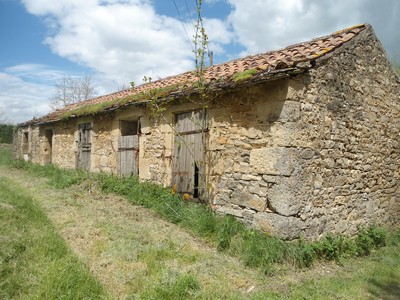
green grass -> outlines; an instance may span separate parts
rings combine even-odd
[[[103,299],[108,298],[100,283],[94,278],[86,266],[76,258],[68,248],[61,237],[56,232],[53,226],[41,208],[34,204],[31,198],[6,178],[0,178],[0,299]],[[4,156],[1,160],[4,162]]]
[[[258,231],[248,228],[231,216],[224,216],[216,214],[207,206],[182,200],[178,195],[171,194],[169,190],[150,182],[140,183],[137,177],[117,177],[112,175],[87,173],[79,170],[63,170],[51,165],[43,166],[19,161],[13,163],[14,167],[20,168],[48,178],[51,185],[58,188],[64,188],[77,184],[85,184],[91,186],[96,186],[106,193],[112,193],[123,196],[133,203],[146,207],[156,212],[162,217],[170,222],[177,224],[189,230],[194,234],[208,241],[218,249],[238,258],[247,266],[260,269],[267,274],[274,274],[274,264],[290,264],[299,267],[308,267],[320,260],[334,260],[338,262],[345,258],[369,255],[373,251],[385,245],[391,233],[386,229],[373,226],[369,228],[360,228],[356,238],[328,235],[320,241],[312,243],[301,240],[294,242],[286,242],[280,239],[266,235]]]
[[[33,173],[37,175],[49,178],[49,183],[56,188],[64,188],[77,184],[83,184],[97,186],[104,192],[122,195],[135,204],[141,205],[154,211],[167,220],[173,223],[178,224],[212,243],[221,251],[225,251],[240,258],[246,265],[256,268],[261,268],[269,273],[273,264],[289,262],[298,266],[311,266],[317,259],[334,260],[338,261],[343,258],[368,255],[371,251],[385,245],[389,234],[387,230],[373,226],[369,228],[359,228],[358,235],[354,238],[339,236],[328,235],[319,242],[309,243],[301,240],[296,242],[285,242],[277,238],[271,237],[257,231],[248,228],[231,216],[222,216],[214,213],[208,206],[184,201],[178,196],[172,194],[166,189],[150,182],[140,183],[137,177],[119,177],[103,174],[94,174],[76,170],[63,170],[51,165],[42,166],[21,161],[14,161],[13,166]],[[7,154],[4,163],[10,163]]]
[[[197,280],[193,275],[189,274],[183,274],[170,272],[166,272],[160,283],[153,287],[146,290],[146,292],[141,295],[141,299],[166,299],[170,300],[191,299],[196,298],[197,292],[201,290],[200,285]]]
[[[61,170],[53,166],[43,166],[22,162],[10,162],[10,156],[0,151],[0,164],[6,165],[11,164],[36,176],[48,177],[51,185],[58,188],[67,188],[75,185],[95,187],[106,193],[114,193],[123,196],[133,203],[149,208],[168,221],[180,225],[219,250],[239,259],[246,265],[270,276],[267,280],[282,284],[283,288],[256,288],[248,298],[255,299],[361,299],[371,298],[398,299],[400,294],[400,231],[392,231],[378,227],[359,228],[358,234],[353,238],[329,235],[320,241],[312,243],[303,240],[287,242],[248,228],[232,217],[218,215],[205,206],[185,201],[160,186],[150,183],[141,183],[134,177],[120,178],[103,174],[93,174],[72,170]],[[137,260],[146,266],[144,275],[135,279],[136,290],[140,295],[140,299],[182,299],[201,298],[205,295],[198,275],[178,269],[172,270],[166,265],[177,260],[184,261],[194,261],[201,259],[189,252],[180,257],[176,256],[178,245],[171,241],[168,243],[140,248]],[[305,276],[297,281],[280,279],[289,270],[293,271],[293,267],[310,267],[301,271],[315,276]],[[333,261],[335,265],[345,266],[328,273],[318,276],[318,269],[321,263],[329,265],[326,261]],[[65,269],[52,262],[46,261],[42,265],[54,267],[53,272],[47,271],[49,275],[35,278],[40,278],[38,285],[42,282],[52,282],[51,277],[55,275],[54,270]],[[25,248],[16,243],[12,248],[15,253],[25,253]],[[27,280],[16,277],[16,287]],[[40,288],[35,288],[35,295],[44,295]],[[55,284],[64,290],[68,284]],[[145,285],[146,289],[141,289],[139,285]],[[31,279],[31,285],[38,280]],[[24,234],[34,235],[24,230]],[[132,299],[139,295],[133,293]]]
[[[8,166],[12,165],[13,161],[12,154],[12,145],[10,144],[0,144],[0,165],[4,165]]]
[[[253,299],[337,299],[400,299],[400,254],[399,249],[400,237],[398,234],[393,236],[389,245],[372,254],[370,257],[366,257],[349,260],[345,269],[341,269],[335,273],[331,274],[327,273],[317,277],[309,278],[301,282],[288,284],[286,288],[281,291],[264,291],[257,293],[250,298]]]

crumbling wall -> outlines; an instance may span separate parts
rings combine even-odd
[[[149,110],[146,111],[146,115],[141,118],[141,129],[142,133],[140,137],[140,142],[139,173],[141,179],[157,182],[165,186],[171,186],[172,158],[172,154],[174,133],[172,127],[174,124],[174,116],[173,114],[174,108],[169,108],[163,115],[158,117],[152,116]]]
[[[21,153],[22,145],[22,128],[19,127],[14,133],[13,136],[13,158],[16,159],[22,159],[22,151]]]
[[[303,236],[315,240],[328,232],[350,234],[354,233],[359,225],[398,225],[400,211],[399,198],[399,122],[400,84],[390,65],[380,44],[370,32],[355,39],[337,54],[317,62],[317,66],[307,74],[294,78],[245,89],[238,93],[229,94],[209,111],[213,121],[210,131],[209,158],[210,162],[209,179],[214,208],[219,212],[234,215],[246,223],[269,233],[291,239]]]
[[[306,98],[301,100],[302,114],[302,123],[306,125],[309,133],[303,139],[312,144],[312,157],[301,161],[301,169],[298,175],[308,179],[304,183],[309,189],[308,203],[301,210],[299,216],[304,223],[303,231],[306,236],[317,237],[327,232],[340,233],[354,233],[359,225],[398,225],[400,220],[399,187],[400,147],[399,143],[400,121],[400,82],[393,70],[380,43],[373,34],[372,29],[350,42],[341,53],[318,62],[317,68],[312,70]],[[297,194],[298,198],[305,203],[307,199],[305,195]]]
[[[209,116],[211,120],[209,152],[209,180],[213,197],[213,207],[219,212],[234,215],[250,225],[273,234],[289,238],[293,238],[298,236],[304,224],[298,217],[299,212],[304,204],[296,200],[295,193],[301,184],[297,174],[300,168],[299,156],[306,155],[310,145],[300,140],[304,132],[301,123],[301,105],[299,100],[304,96],[306,90],[303,78],[282,80],[246,88],[234,93],[225,95],[223,100],[217,102],[214,107],[209,110]]]
[[[31,161],[35,163],[40,163],[40,151],[39,130],[39,126],[34,126],[26,125],[28,126],[19,127],[14,135],[13,145],[13,157],[17,159],[23,159],[27,161]]]
[[[217,212],[234,215],[245,223],[266,232],[289,239],[305,236],[310,239],[317,239],[328,233],[352,234],[357,230],[357,226],[375,223],[381,225],[398,225],[400,212],[399,196],[400,132],[400,82],[389,63],[382,47],[373,34],[372,30],[366,30],[337,50],[314,61],[315,66],[303,74],[290,78],[253,85],[242,86],[233,91],[224,91],[213,101],[207,104],[208,128],[207,171],[207,193],[212,206]],[[113,113],[56,122],[53,126],[52,162],[60,167],[75,168],[76,160],[78,123],[92,122],[91,170],[117,173],[117,153],[120,119],[140,118],[141,130],[139,141],[139,175],[141,179],[154,181],[167,186],[171,184],[174,137],[174,113],[189,111],[195,108],[192,102],[170,106],[161,117],[155,117],[143,108],[131,108]],[[33,162],[41,163],[39,126],[18,129],[14,152],[15,157],[22,157],[22,133],[28,129],[30,141],[28,155]]]
[[[54,124],[53,136],[52,157],[52,163],[60,167],[65,168],[75,168],[76,164],[76,143],[75,134],[77,126],[76,120],[70,120],[66,121],[61,121]]]
[[[113,133],[113,129],[118,129],[117,125],[117,120],[115,120],[115,116],[112,112],[111,114],[102,114],[94,118],[92,132],[91,167],[91,171],[97,172],[116,173],[117,171],[117,161],[118,141]]]

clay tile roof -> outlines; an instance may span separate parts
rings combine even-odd
[[[278,72],[283,72],[283,70],[294,69],[301,62],[310,62],[331,52],[356,36],[361,32],[366,29],[367,24],[360,24],[334,33],[328,36],[315,39],[310,41],[289,46],[283,49],[249,56],[224,63],[207,67],[204,73],[204,79],[209,82],[215,82],[219,79],[229,80],[236,73],[251,70],[255,70],[259,73]],[[107,95],[101,96],[78,103],[70,105],[60,110],[57,110],[39,119],[34,119],[23,124],[21,126],[30,124],[45,123],[59,120],[66,111],[70,111],[81,107],[108,102],[130,96],[138,95],[154,89],[175,86],[189,86],[194,83],[197,79],[195,72],[191,71],[177,75],[168,77],[146,84],[122,91]]]

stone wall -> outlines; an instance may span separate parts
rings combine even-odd
[[[40,147],[39,130],[39,126],[29,126],[22,128],[18,128],[16,133],[14,137],[13,157],[17,159],[23,159],[27,161],[31,161],[36,163],[40,163]],[[25,139],[25,135],[27,135],[27,140]]]
[[[311,155],[311,145],[301,139],[305,132],[301,122],[301,105],[300,100],[306,94],[306,88],[303,77],[293,79],[282,80],[243,89],[239,92],[229,94],[224,96],[224,101],[219,101],[216,107],[210,109],[209,113],[211,121],[209,154],[210,158],[210,180],[214,207],[219,212],[233,215],[241,219],[246,223],[263,230],[289,238],[297,237],[304,225],[298,217],[302,204],[296,200],[295,194],[302,181],[296,174],[301,167],[298,157]]]
[[[399,134],[400,83],[386,58],[383,48],[370,31],[365,31],[342,49],[315,62],[316,66],[304,74],[292,78],[243,87],[239,90],[222,93],[216,100],[208,104],[207,188],[211,204],[217,212],[234,215],[245,223],[266,232],[289,239],[303,236],[310,239],[317,239],[327,233],[354,233],[359,225],[379,224],[398,225],[400,211],[399,198],[399,161],[400,157]],[[60,167],[74,168],[76,164],[77,132],[79,123],[92,122],[92,136],[91,171],[117,173],[118,138],[120,134],[119,120],[140,120],[141,132],[139,139],[139,175],[142,180],[151,180],[167,186],[171,185],[174,133],[170,125],[174,123],[174,113],[188,111],[194,108],[192,103],[180,103],[167,108],[163,117],[155,118],[143,107],[134,107],[92,117],[88,117],[46,125],[53,130],[52,162]],[[29,130],[31,142],[29,154],[33,162],[43,163],[40,145],[41,137],[38,125],[27,128],[19,128],[15,149],[15,157],[22,157],[20,144],[23,130]]]
[[[312,144],[313,156],[302,161],[298,176],[308,179],[303,183],[310,189],[307,197],[303,192],[296,197],[305,204],[298,215],[304,224],[304,233],[308,236],[315,237],[327,232],[342,233],[354,233],[359,225],[383,224],[390,225],[398,225],[400,212],[399,193],[400,148],[399,143],[400,117],[400,80],[393,70],[380,43],[371,32],[368,31],[350,43],[340,54],[318,62],[318,66],[310,72],[310,82],[307,88],[307,97],[301,100],[302,114],[302,123],[306,125],[309,133],[302,138]]]
[[[172,152],[171,153],[172,145],[172,130],[169,124],[172,124],[172,115],[166,112],[165,116],[166,120],[160,117],[158,118],[154,118],[147,115],[141,118],[142,132],[140,139],[140,154],[139,161],[140,167],[139,174],[141,179],[157,182],[166,186],[170,184]]]
[[[20,127],[14,132],[13,139],[13,158],[16,159],[22,159],[22,128]]]
[[[76,143],[76,134],[77,124],[76,120],[69,120],[55,123],[52,127],[48,127],[53,129],[52,154],[52,163],[60,167],[65,168],[75,168],[76,164],[75,158],[77,146]]]
[[[102,114],[94,118],[93,123],[92,132],[91,167],[91,171],[98,172],[112,173],[116,173],[117,169],[117,162],[118,140],[117,136],[113,131],[115,128],[118,129],[115,119],[115,115],[112,113],[110,114]]]
[[[379,224],[398,225],[400,211],[398,182],[399,178],[399,109],[400,97],[399,78],[395,75],[380,44],[373,35],[362,35],[339,54],[317,62],[317,66],[308,74],[295,78],[245,90],[238,94],[227,95],[233,106],[226,102],[217,110],[209,110],[214,119],[211,131],[210,146],[211,166],[210,179],[214,196],[214,204],[217,211],[234,215],[251,225],[264,231],[290,239],[301,236],[316,239],[327,233],[354,233],[359,225]]]

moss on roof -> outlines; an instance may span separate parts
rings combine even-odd
[[[150,100],[155,99],[162,99],[166,98],[171,95],[171,93],[179,91],[183,91],[183,87],[176,85],[166,87],[162,88],[155,88],[150,90],[146,92],[142,92],[135,94],[129,95],[125,97],[111,100],[103,102],[90,104],[79,106],[75,109],[67,110],[60,115],[60,119],[66,120],[72,117],[77,117],[87,115],[93,115],[106,110],[123,106],[127,104],[134,103],[144,103]]]
[[[255,69],[250,69],[242,72],[238,72],[234,74],[233,73],[232,80],[237,83],[251,78],[257,73],[257,70]]]

